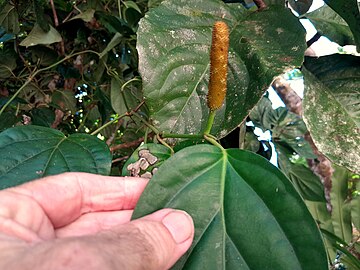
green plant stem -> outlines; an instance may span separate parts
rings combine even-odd
[[[149,134],[149,130],[148,126],[145,130],[144,140],[144,144],[147,144],[147,142]]]
[[[39,69],[32,74],[31,73],[26,81],[14,94],[4,105],[0,110],[0,115],[2,114],[9,105],[20,93],[38,74],[44,71],[51,69],[55,67],[63,62],[68,60],[75,56],[86,53],[92,53],[97,55],[98,57],[99,55],[100,54],[96,52],[91,50],[87,50],[79,52],[67,56],[62,59],[59,61],[47,67],[40,69]]]
[[[126,100],[124,92],[125,91],[125,87],[131,83],[135,81],[141,81],[137,78],[132,78],[132,79],[124,83],[121,87],[121,92],[120,90],[124,103],[126,108],[128,112],[133,108],[130,108]]]
[[[118,7],[119,18],[122,19],[121,8],[121,1],[119,0],[117,1]]]
[[[221,150],[225,150],[224,149],[221,145],[221,144],[216,141],[216,138],[211,135],[205,134],[204,133],[204,138],[209,142],[215,146],[219,147]]]
[[[114,119],[106,123],[91,133],[91,135],[95,135],[97,134],[104,129],[117,121],[122,118],[126,116],[127,116],[126,112],[125,114],[115,117]]]
[[[239,134],[239,149],[243,149],[245,148],[245,144],[246,128],[246,124],[244,120],[243,124],[242,122],[239,128],[240,129]]]
[[[207,124],[206,128],[204,132],[205,135],[209,135],[211,131],[211,127],[212,128],[216,113],[216,111],[210,110],[210,111]]]
[[[141,117],[142,116],[137,113],[138,112],[133,111],[128,115],[132,116],[131,115],[135,116],[144,124],[153,131],[156,135],[160,134],[160,131],[156,128]]]
[[[202,134],[176,134],[166,133],[162,133],[161,136],[163,138],[178,138],[195,139],[204,139],[204,135]]]
[[[169,145],[161,138],[159,134],[157,134],[157,138],[159,142],[165,146],[170,149],[171,155],[175,154],[174,153],[174,152],[173,148]]]

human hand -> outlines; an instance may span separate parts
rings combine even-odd
[[[89,270],[96,269],[106,270],[117,269],[129,269],[133,270],[142,269],[168,269],[185,253],[190,246],[193,239],[194,229],[191,217],[182,211],[168,209],[164,209],[134,221],[130,221],[133,210],[148,180],[139,178],[108,177],[83,173],[66,173],[61,175],[51,176],[16,187],[0,191],[0,269],[24,270],[29,269],[85,269]]]

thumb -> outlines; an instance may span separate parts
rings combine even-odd
[[[162,269],[168,269],[175,264],[178,259],[190,248],[194,235],[194,226],[192,218],[184,211],[169,209],[163,209],[142,218],[133,221],[129,223],[129,226],[134,226],[138,232],[138,237],[135,238],[132,244],[135,248],[132,254],[137,252],[136,247],[142,246],[146,250],[142,249],[143,254],[138,254],[140,257],[141,269],[155,270]],[[139,240],[139,243],[134,243]]]

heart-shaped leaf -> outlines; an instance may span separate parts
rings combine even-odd
[[[132,218],[138,218],[165,207],[185,210],[193,217],[195,226],[195,237],[192,247],[178,262],[173,269],[283,269],[313,269],[314,265],[319,269],[328,269],[326,253],[317,227],[301,198],[287,178],[275,167],[270,164],[267,160],[253,153],[236,149],[225,150],[211,145],[196,145],[180,151],[163,163],[146,188],[138,203]]]
[[[307,58],[305,62],[305,68],[303,70],[305,85],[305,94],[303,103],[304,113],[304,120],[311,134],[315,144],[321,152],[334,162],[355,172],[360,172],[360,155],[359,155],[360,143],[360,58],[355,56],[347,55],[333,55],[317,58]]]
[[[153,123],[162,131],[177,133],[198,133],[204,130],[207,121],[209,110],[206,105],[206,100],[210,61],[209,53],[211,40],[211,30],[215,21],[224,21],[228,24],[230,31],[229,66],[228,71],[228,92],[225,104],[217,114],[212,133],[219,137],[223,137],[240,124],[251,109],[258,101],[266,88],[271,82],[274,76],[281,74],[285,69],[301,65],[305,48],[304,30],[297,19],[283,6],[271,6],[264,12],[251,12],[247,10],[240,4],[227,5],[218,0],[196,1],[187,1],[169,0],[163,2],[156,8],[149,11],[140,23],[138,34],[139,69],[143,79],[144,93]]]
[[[64,172],[86,172],[106,175],[110,173],[111,163],[111,154],[106,144],[95,137],[87,134],[73,134],[67,137],[59,131],[54,129],[37,126],[20,126],[8,129],[0,134],[0,150],[1,154],[0,161],[0,189],[20,184],[44,176],[58,174]]]

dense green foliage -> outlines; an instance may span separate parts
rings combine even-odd
[[[306,49],[305,32],[297,17],[286,7],[283,0],[267,0],[268,7],[259,11],[251,1],[231,1],[209,0],[186,1],[170,0],[107,1],[103,0],[74,1],[56,0],[46,1],[0,0],[0,188],[5,188],[48,175],[69,171],[82,171],[103,174],[152,177],[135,210],[134,219],[164,207],[172,207],[187,210],[194,219],[196,230],[195,240],[190,250],[173,269],[321,269],[341,267],[359,270],[360,188],[359,176],[360,150],[360,56],[338,54],[316,58],[303,56]],[[289,5],[301,15],[309,18],[319,30],[341,45],[360,45],[360,9],[357,1],[328,0],[328,5],[308,14],[312,0],[289,1]],[[227,98],[212,122],[206,102],[210,69],[211,26],[218,20],[226,22],[230,31],[230,41]],[[301,68],[305,83],[303,113],[292,109],[291,105],[274,109],[265,92],[275,77],[295,68]],[[271,131],[272,141],[260,141],[253,132],[255,128]],[[270,164],[271,151],[277,155],[278,168]],[[251,119],[253,126],[244,124]]]

